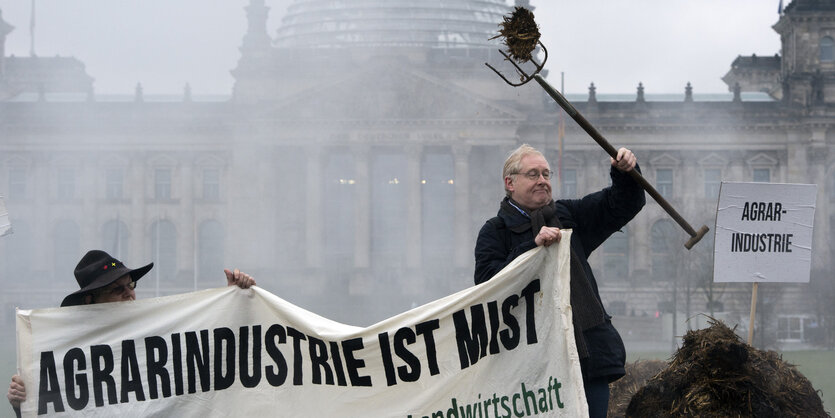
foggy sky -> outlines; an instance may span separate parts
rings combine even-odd
[[[595,82],[599,94],[634,93],[638,82],[643,82],[647,94],[683,92],[686,82],[692,83],[695,94],[728,92],[721,79],[737,55],[773,55],[779,51],[779,36],[770,28],[778,19],[777,9],[779,0],[613,0],[531,0],[550,57],[547,65],[552,83],[559,83],[559,72],[565,72],[566,93],[586,93],[589,82]],[[132,94],[136,83],[142,83],[145,94],[180,94],[188,81],[195,96],[211,94],[229,95],[234,81],[229,71],[236,66],[242,37],[246,29],[245,0],[36,0],[35,52],[40,56],[74,56],[86,64],[97,94]],[[6,40],[6,55],[28,56],[30,48],[29,28],[31,0],[0,0],[4,20],[16,27]],[[267,34],[274,36],[282,15],[292,0],[266,0],[271,10]]]

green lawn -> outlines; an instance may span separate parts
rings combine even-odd
[[[782,353],[783,361],[795,365],[800,372],[809,379],[815,389],[819,391],[826,411],[831,414],[835,414],[835,351],[790,351]],[[627,361],[631,362],[637,360],[669,360],[671,352],[627,352]]]

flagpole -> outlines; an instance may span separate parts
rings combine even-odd
[[[155,260],[160,266],[156,269],[155,297],[159,297],[160,285],[160,269],[162,268],[162,264],[159,257],[160,253],[160,222],[161,220],[159,204],[159,200],[158,197],[156,203],[157,215],[157,219],[155,227],[156,235],[155,239],[156,243],[155,254]]]
[[[193,290],[197,291],[198,282],[197,277],[198,271],[198,249],[197,228],[196,219],[192,212],[192,218],[193,226],[192,230],[193,234],[192,239],[193,279]]]

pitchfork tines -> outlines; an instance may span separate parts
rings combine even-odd
[[[538,44],[542,49],[544,53],[544,58],[541,64],[537,62],[535,58],[531,58],[530,60],[535,67],[535,71],[529,74],[518,65],[514,59],[502,50],[498,50],[505,58],[508,61],[514,66],[520,78],[520,82],[516,83],[512,82],[499,71],[488,63],[484,63],[508,84],[515,87],[521,86],[527,83],[533,79],[535,75],[541,72],[546,62],[547,62],[548,54],[547,50],[541,41],[537,41]]]

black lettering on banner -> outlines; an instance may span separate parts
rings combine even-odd
[[[413,382],[419,379],[421,372],[421,367],[419,359],[410,351],[406,348],[406,344],[414,344],[416,341],[416,334],[408,327],[404,327],[395,332],[394,339],[394,350],[398,357],[404,361],[406,365],[397,367],[398,375],[401,381],[408,382]]]
[[[146,352],[137,352],[137,340],[122,340],[119,347],[103,344],[71,349],[63,357],[63,379],[59,380],[53,352],[42,352],[39,385],[39,414],[64,412],[64,402],[77,412],[88,408],[158,399],[210,391],[220,391],[235,386],[235,379],[240,377],[242,386],[248,388],[258,387],[263,372],[270,386],[282,386],[289,376],[288,362],[280,347],[290,348],[292,338],[294,375],[293,385],[303,385],[303,363],[310,361],[311,379],[306,383],[361,387],[372,387],[372,377],[362,373],[367,364],[359,353],[365,346],[361,337],[338,341],[328,341],[304,334],[296,329],[273,324],[261,335],[261,325],[241,326],[237,337],[232,329],[224,327],[174,333],[167,336],[148,336],[139,341],[139,349]],[[440,373],[434,331],[440,329],[440,319],[433,319],[408,327],[401,328],[392,334],[384,333],[379,335],[383,352],[388,355],[387,374],[390,383],[418,381],[423,374],[423,350],[415,346],[423,341],[429,373],[434,376]],[[487,354],[487,344],[496,345],[488,340],[487,325],[483,304],[471,307],[476,323],[470,328],[464,311],[460,312],[475,350],[473,363]],[[489,303],[492,339],[497,339],[497,333],[492,329],[500,326],[498,303]],[[261,368],[262,339],[264,349],[271,360]],[[303,339],[307,341],[307,351],[301,346]],[[142,363],[137,356],[144,356]]]
[[[129,393],[134,392],[137,401],[145,401],[145,396],[139,366],[136,355],[135,342],[132,340],[122,340],[121,367],[121,403],[125,403],[129,402]]]
[[[197,371],[200,375],[201,389],[204,393],[211,389],[210,372],[209,339],[208,330],[200,330],[200,339],[203,349],[198,341],[196,331],[185,332],[186,346],[187,377],[188,381],[188,393],[192,394],[196,392],[196,385]]]
[[[265,335],[265,347],[267,352],[271,359],[275,362],[275,366],[270,365],[265,367],[265,373],[268,383],[273,386],[280,386],[284,384],[288,374],[287,363],[277,344],[286,344],[286,334],[284,328],[277,323],[269,327]]]
[[[217,328],[213,330],[214,340],[214,387],[215,391],[227,389],[233,384],[235,377],[235,356],[236,352],[235,343],[235,335],[231,329],[225,327],[221,328]],[[224,375],[224,365],[226,370]],[[223,355],[225,351],[226,356]]]
[[[342,347],[345,358],[345,363],[352,386],[366,386],[370,387],[372,383],[370,376],[360,376],[358,370],[365,367],[365,363],[363,359],[358,359],[354,357],[354,352],[363,348],[364,348],[362,338],[354,338],[352,339],[342,341]]]
[[[510,311],[518,305],[519,297],[516,295],[511,295],[502,302],[502,319],[507,328],[499,332],[502,345],[509,350],[515,349],[520,342],[521,336],[519,324],[516,318]]]
[[[329,344],[331,349],[332,357],[334,364],[334,368],[337,378],[337,382],[339,386],[347,386],[347,383],[340,352],[339,345],[337,342],[331,341]]]
[[[436,319],[414,325],[414,330],[410,327],[402,327],[396,331],[390,340],[388,331],[378,334],[381,356],[388,386],[398,384],[397,378],[405,382],[415,382],[421,377],[422,369],[421,360],[409,346],[417,343],[418,336],[422,335],[425,348],[426,358],[431,375],[439,374],[439,369],[433,332],[440,327],[440,320]]]
[[[301,345],[301,341],[306,339],[306,335],[291,327],[287,327],[287,333],[293,340],[294,359],[293,364],[294,371],[293,378],[293,385],[302,385],[303,383]]]
[[[491,301],[487,303],[488,311],[488,315],[490,323],[490,331],[491,333],[489,347],[490,354],[495,354],[499,352],[499,342],[497,336],[499,329],[499,320],[498,305],[497,301]]]
[[[525,298],[526,308],[526,335],[527,339],[526,341],[528,345],[534,344],[538,342],[536,331],[535,312],[535,304],[534,297],[536,293],[540,292],[540,281],[538,279],[532,281],[522,290],[521,295]]]
[[[440,328],[440,320],[436,319],[417,324],[415,328],[417,335],[424,335],[424,342],[426,349],[426,353],[430,374],[434,376],[440,373],[437,358],[437,352],[433,332]]]
[[[73,347],[65,354],[63,362],[67,403],[72,410],[80,410],[85,408],[89,402],[89,390],[87,376],[83,371],[86,370],[86,356],[81,348]],[[74,373],[75,369],[82,373]],[[75,393],[78,388],[78,394]]]
[[[175,393],[178,396],[183,395],[184,391],[182,363],[182,352],[180,342],[180,334],[176,333],[171,335],[172,347],[172,363],[174,371]]]
[[[239,366],[241,383],[244,387],[249,388],[255,387],[259,384],[261,377],[261,325],[254,325],[252,335],[252,374],[250,374],[248,361],[249,355],[249,327],[240,327],[240,340],[239,344],[240,348]]]
[[[387,386],[392,386],[396,384],[396,378],[388,335],[387,331],[382,333],[378,334],[378,339],[380,347],[383,364],[386,377]]]
[[[334,385],[333,373],[327,361],[328,357],[327,344],[322,340],[308,335],[308,342],[309,356],[311,361],[312,375],[312,383],[317,384],[322,384],[322,378],[321,374],[323,369],[325,374],[325,384],[330,385]]]
[[[456,332],[456,340],[458,348],[460,363],[462,370],[476,363],[480,358],[485,356],[487,347],[488,339],[483,306],[479,304],[470,307],[471,315],[471,323],[469,323],[464,310],[458,311],[453,313],[453,321]]]
[[[470,306],[471,317],[469,323],[464,309],[453,313],[453,321],[460,362],[462,370],[474,364],[481,358],[487,355],[488,342],[491,347],[490,354],[495,354],[499,352],[498,344],[493,352],[493,341],[488,341],[487,325],[482,304]],[[495,341],[497,334],[505,349],[512,350],[518,345],[521,336],[518,322],[510,310],[518,304],[519,296],[510,294],[502,303],[502,312],[503,322],[508,326],[508,330],[502,330],[498,334],[491,328],[491,338]],[[540,292],[540,279],[535,279],[526,285],[519,294],[524,298],[526,307],[525,311],[526,341],[528,345],[538,343],[538,338],[536,333],[535,310],[535,295]],[[497,304],[488,301],[488,310],[497,314]],[[490,318],[490,328],[499,327],[497,318]]]
[[[150,399],[159,399],[159,394],[157,378],[162,386],[162,396],[166,398],[171,397],[171,387],[169,373],[165,366],[168,354],[166,341],[160,336],[145,337],[146,363],[146,378],[148,383],[149,395]]]
[[[57,372],[53,351],[41,352],[40,365],[40,383],[39,388],[38,415],[42,415],[48,413],[48,404],[52,403],[56,412],[64,412],[64,407],[61,395],[61,389],[58,381]]]
[[[100,407],[104,405],[103,391],[101,385],[105,384],[107,388],[108,404],[117,404],[117,393],[114,379],[111,375],[114,369],[114,360],[112,350],[109,345],[92,345],[90,350],[92,374],[95,402],[96,406]]]

